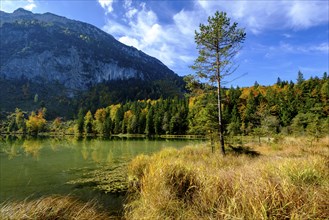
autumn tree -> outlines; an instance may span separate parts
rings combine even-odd
[[[106,131],[106,119],[107,115],[106,110],[107,109],[101,108],[96,110],[94,117],[95,118],[94,122],[94,126],[97,133],[101,135],[105,135]]]
[[[93,131],[93,121],[94,121],[91,111],[88,111],[85,116],[84,119],[84,130],[86,134],[94,132]]]
[[[199,54],[192,68],[197,71],[197,77],[201,78],[211,84],[216,83],[217,89],[218,120],[218,130],[221,149],[223,155],[225,155],[223,128],[222,112],[221,108],[222,104],[221,87],[223,77],[233,73],[236,68],[233,61],[235,57],[241,48],[241,43],[245,40],[246,34],[244,30],[239,28],[235,21],[232,25],[230,18],[228,18],[225,12],[219,12],[217,11],[214,16],[208,18],[208,25],[200,24],[199,29],[201,30],[195,32],[195,40]]]
[[[62,123],[62,119],[60,117],[56,117],[58,118],[55,118],[51,126],[52,131],[57,132],[61,130]]]
[[[46,110],[44,109],[40,109],[37,114],[34,112],[33,111],[26,122],[26,127],[28,132],[33,135],[37,135],[39,132],[43,130],[46,124],[46,119],[44,118]]]

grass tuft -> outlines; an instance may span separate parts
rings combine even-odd
[[[27,219],[42,220],[53,220],[57,219],[70,220],[93,220],[112,219],[107,213],[99,211],[98,207],[93,202],[84,203],[72,197],[68,196],[51,196],[29,201],[26,200],[21,202],[8,202],[1,204],[0,209],[0,219],[9,220]]]

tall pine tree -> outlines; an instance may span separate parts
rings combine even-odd
[[[217,90],[218,120],[218,130],[221,149],[223,155],[225,155],[224,140],[224,131],[221,104],[222,106],[221,86],[223,77],[224,77],[232,73],[236,68],[233,62],[235,56],[241,48],[241,43],[245,40],[246,34],[244,30],[239,28],[237,23],[235,21],[232,25],[229,17],[227,17],[226,13],[217,11],[214,16],[208,18],[208,25],[200,24],[199,29],[201,30],[195,32],[195,41],[197,45],[197,49],[199,50],[199,55],[192,67],[197,71],[197,76],[206,80],[211,84],[216,82]]]

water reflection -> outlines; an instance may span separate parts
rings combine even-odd
[[[40,155],[40,151],[43,147],[41,141],[39,140],[25,140],[22,146],[26,155],[26,156],[30,156],[38,160]]]
[[[8,159],[12,159],[20,155],[21,153],[21,147],[23,142],[24,142],[22,137],[18,137],[15,139],[13,139],[9,136],[5,136],[7,137],[2,137],[0,141],[1,145],[0,149],[0,153],[8,155]]]
[[[41,157],[47,157],[47,154],[56,154],[56,152],[64,151],[75,157],[80,157],[80,159],[87,161],[92,161],[98,164],[104,163],[111,164],[124,160],[128,160],[135,155],[142,153],[152,153],[161,149],[164,147],[178,147],[187,143],[187,140],[180,143],[176,141],[156,140],[115,138],[106,140],[102,139],[89,139],[91,138],[78,139],[74,137],[63,137],[41,138],[8,137],[0,139],[0,153],[6,155],[9,160],[23,156],[36,160],[40,160]]]
[[[52,194],[74,194],[83,197],[87,194],[91,196],[92,192],[86,188],[75,188],[67,183],[78,179],[97,180],[97,184],[101,180],[110,181],[104,173],[110,171],[131,159],[138,154],[150,154],[165,147],[175,147],[179,148],[191,144],[191,141],[172,141],[137,139],[112,139],[108,140],[98,139],[77,139],[72,137],[58,138],[44,138],[4,137],[0,139],[0,160],[1,164],[0,169],[1,176],[0,181],[0,203],[9,199],[24,199],[32,195],[40,196]],[[120,171],[121,175],[125,173]]]
[[[84,144],[82,144],[81,151],[82,156],[84,160],[88,160],[90,156],[90,151],[86,145]]]

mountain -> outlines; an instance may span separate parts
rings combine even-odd
[[[82,22],[68,19],[51,13],[37,14],[22,9],[18,9],[12,13],[6,13],[0,10],[1,22],[0,20],[1,46],[0,57],[1,61],[0,72],[0,85],[7,87],[0,92],[1,109],[6,110],[17,107],[7,101],[13,98],[13,94],[20,95],[19,99],[27,99],[31,101],[36,95],[44,101],[52,104],[64,99],[75,103],[75,109],[86,100],[77,100],[77,97],[90,97],[91,93],[103,93],[97,89],[105,89],[107,93],[111,93],[111,97],[101,103],[96,101],[90,105],[97,105],[97,107],[115,102],[121,102],[130,99],[153,98],[178,95],[182,95],[182,79],[160,61],[135,48],[122,44],[109,34],[92,25]],[[23,107],[30,106],[23,101]],[[14,97],[18,106],[17,97]],[[127,88],[126,84],[133,87]],[[154,97],[149,97],[152,92]],[[16,87],[22,85],[15,89],[10,87]]]

